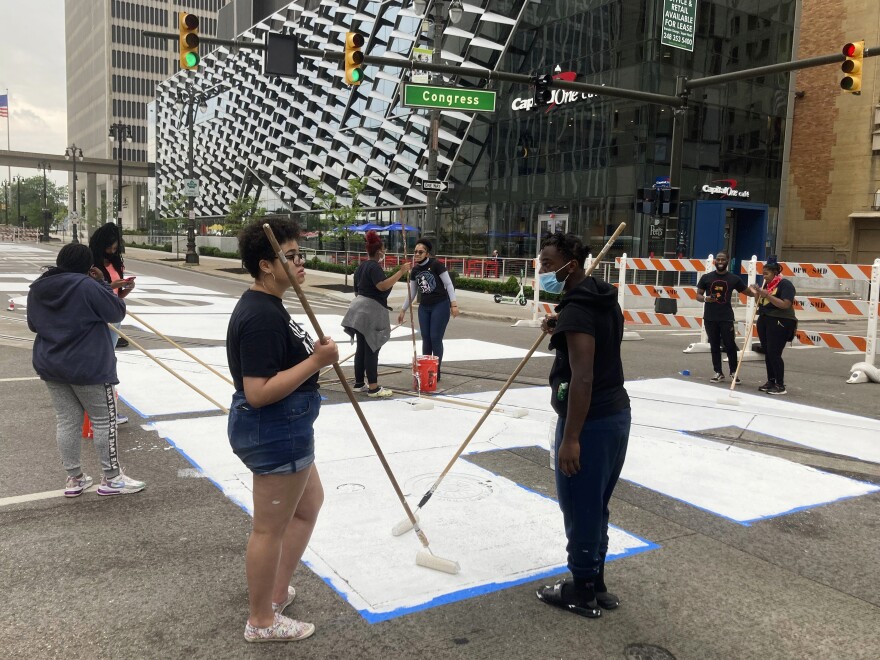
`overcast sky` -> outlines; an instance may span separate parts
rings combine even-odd
[[[0,0],[0,94],[9,93],[9,126],[10,148],[15,151],[25,151],[62,155],[67,145],[64,10],[64,0]],[[0,118],[0,148],[7,149],[7,125],[5,119]],[[12,169],[12,175],[33,176],[38,170]],[[52,177],[60,184],[66,185],[68,176],[59,174]],[[0,180],[6,180],[8,169],[3,166],[0,170]]]

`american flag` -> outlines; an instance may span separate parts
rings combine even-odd
[[[4,94],[5,95],[0,95],[0,117],[8,117],[8,95]]]

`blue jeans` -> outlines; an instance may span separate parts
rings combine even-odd
[[[257,409],[248,404],[243,392],[239,391],[234,392],[228,420],[228,435],[231,447],[236,455],[254,474],[291,474],[305,469],[314,462],[314,424],[320,411],[321,399],[319,392],[315,391],[294,392],[278,402]]]
[[[432,355],[438,357],[438,366],[442,364],[443,350],[443,338],[451,315],[450,304],[447,299],[441,302],[431,305],[420,304],[418,311],[419,323],[422,336],[422,355]]]
[[[604,562],[608,547],[609,503],[625,460],[631,421],[631,412],[628,408],[608,416],[586,421],[580,433],[580,471],[572,477],[566,477],[556,468],[556,484],[559,504],[562,511],[567,540],[568,567],[574,577],[591,579],[596,576]],[[558,417],[555,440],[557,457],[562,440],[565,423],[565,417]]]

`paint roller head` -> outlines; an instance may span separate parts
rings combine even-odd
[[[460,565],[455,561],[441,558],[434,555],[428,550],[420,550],[416,556],[416,564],[427,568],[455,575],[460,572]]]
[[[413,529],[413,525],[409,518],[405,518],[395,525],[392,530],[392,534],[395,536],[399,536],[404,534],[408,532]],[[414,515],[417,523],[419,519],[417,515]]]
[[[409,402],[413,410],[420,411],[428,410],[432,410],[434,407],[433,403],[429,401],[419,399],[415,402]]]
[[[740,399],[731,396],[727,396],[725,397],[719,397],[715,402],[721,405],[736,406],[742,405]]]
[[[528,410],[520,408],[508,411],[508,415],[514,418],[520,418],[524,417],[528,415]]]

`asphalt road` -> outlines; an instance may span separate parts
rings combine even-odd
[[[22,502],[12,499],[59,489],[64,483],[54,439],[54,414],[44,385],[35,377],[30,362],[31,342],[22,311],[0,312],[0,395],[2,402],[0,485],[0,646],[8,657],[73,659],[120,655],[135,658],[530,658],[877,658],[880,647],[880,494],[875,492],[742,525],[634,482],[620,481],[612,506],[612,523],[660,547],[609,564],[609,586],[622,598],[621,608],[591,621],[540,604],[533,593],[543,581],[525,583],[370,625],[314,572],[302,567],[294,580],[299,594],[292,615],[318,625],[314,638],[296,644],[247,645],[241,637],[247,609],[243,556],[251,519],[155,432],[133,411],[126,411],[132,422],[120,429],[121,461],[149,487],[136,497],[100,498],[91,494],[70,501],[56,495]],[[789,402],[878,419],[878,385],[844,385],[849,366],[859,357],[812,349],[785,351]],[[880,465],[876,462],[781,440],[773,435],[726,426],[704,430],[700,435],[724,447],[745,449],[880,486]],[[683,355],[681,349],[696,338],[642,327],[643,341],[624,344],[625,371],[629,381],[665,378],[704,383],[712,373],[708,355]],[[538,493],[555,494],[545,450],[534,447],[474,454],[467,459]],[[476,339],[523,348],[531,346],[537,331],[485,316],[493,306],[474,302],[448,328],[447,339]],[[446,365],[442,381],[449,394],[497,390],[519,361],[475,359]],[[131,271],[238,296],[243,282],[134,259],[127,258]],[[0,250],[0,295],[10,289],[16,273],[36,274],[47,260],[38,254],[11,258]],[[516,386],[545,385],[549,364],[546,359],[528,362]],[[762,363],[743,365],[744,391],[764,382]],[[311,290],[317,313],[340,313],[340,302]],[[382,377],[391,387],[410,387],[407,372]],[[443,432],[421,428],[410,418],[401,421],[401,432]],[[338,383],[323,388],[331,403],[344,400]],[[162,341],[129,327],[149,347],[166,347]],[[186,346],[213,345],[217,342],[178,338]],[[96,460],[86,447],[83,457],[94,474]],[[656,465],[657,472],[677,470],[672,461]],[[356,542],[340,528],[339,544]]]

